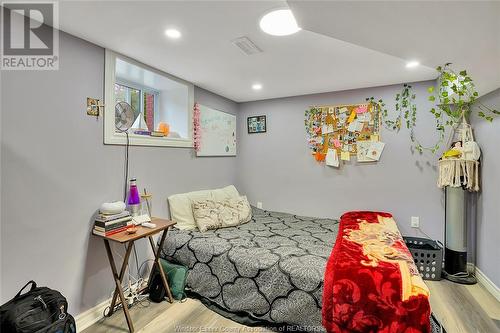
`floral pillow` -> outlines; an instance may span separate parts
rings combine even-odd
[[[238,224],[246,223],[250,221],[252,217],[252,210],[246,196],[240,196],[240,197],[228,199],[224,203],[225,206],[229,206],[238,216]],[[224,224],[224,221],[221,222]]]
[[[198,228],[202,233],[208,230],[215,229],[222,227],[219,217],[219,213],[221,204],[213,200],[205,200],[201,201],[193,201],[192,206],[194,219]]]
[[[194,218],[199,230],[202,232],[209,230],[227,227],[233,227],[250,221],[252,217],[252,211],[247,199],[245,196],[228,199],[221,201],[208,200],[198,201],[193,201],[192,206]]]
[[[219,220],[223,228],[224,227],[231,227],[236,226],[240,224],[239,219],[239,214],[238,209],[228,204],[228,200],[224,200],[226,201],[221,202],[219,208]]]

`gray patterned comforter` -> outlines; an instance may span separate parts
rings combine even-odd
[[[314,331],[323,330],[321,323],[321,311],[324,270],[338,231],[338,221],[330,219],[321,219],[267,211],[253,208],[253,219],[248,223],[235,227],[206,231],[208,232],[171,230],[163,247],[163,256],[188,267],[187,288],[232,313],[242,312],[255,319],[277,324],[296,325],[305,330]]]

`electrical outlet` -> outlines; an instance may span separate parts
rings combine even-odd
[[[257,202],[257,208],[262,209],[263,209],[263,205],[262,202]]]
[[[419,228],[419,217],[417,216],[412,216],[411,219],[411,227],[414,228]]]

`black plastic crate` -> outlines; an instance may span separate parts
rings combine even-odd
[[[441,280],[441,276],[443,259],[443,254],[442,247],[435,241],[430,239],[415,237],[408,237],[404,237],[405,242],[413,257],[416,266],[420,274],[424,280]]]

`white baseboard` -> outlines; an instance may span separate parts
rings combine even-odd
[[[109,306],[111,301],[111,297],[110,299],[106,300],[99,304],[81,313],[75,317],[76,326],[78,332],[80,332],[91,326],[102,318],[105,308]]]
[[[81,332],[92,325],[97,322],[104,317],[104,310],[110,305],[112,298],[110,298],[76,316],[75,319],[77,330],[77,332]],[[148,285],[148,279],[144,279],[144,286]],[[117,301],[118,303],[119,299],[118,297]]]
[[[500,302],[500,288],[491,281],[481,270],[476,267],[475,270],[475,274],[478,281],[478,282]]]

